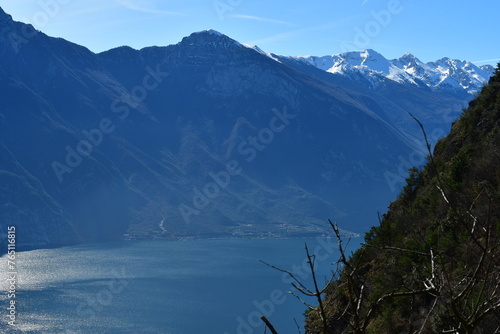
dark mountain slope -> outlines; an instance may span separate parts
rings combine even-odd
[[[126,193],[119,177],[114,176],[111,165],[102,165],[85,170],[85,160],[77,160],[71,171],[74,180],[61,182],[53,167],[54,161],[63,162],[68,153],[66,146],[75,151],[77,143],[85,138],[82,131],[89,130],[103,118],[111,101],[119,96],[124,90],[99,63],[94,54],[85,48],[60,39],[52,38],[34,30],[31,26],[16,22],[2,11],[0,15],[1,26],[0,71],[1,110],[0,131],[3,152],[1,156],[1,170],[11,178],[2,184],[6,190],[19,183],[16,197],[10,190],[2,192],[2,203],[10,208],[10,215],[18,219],[5,219],[6,211],[0,211],[2,225],[13,224],[24,232],[19,247],[34,247],[67,244],[89,240],[106,240],[120,236],[127,230],[122,213],[127,211]],[[105,191],[110,197],[100,199],[96,193],[101,187],[104,179],[108,185]],[[104,210],[116,210],[112,216],[104,214]],[[93,151],[93,158],[102,157],[102,153]]]
[[[133,238],[225,237],[229,236],[268,237],[323,233],[322,217],[334,214],[351,223],[346,229],[357,232],[364,231],[371,216],[393,197],[391,186],[401,180],[401,161],[422,155],[422,146],[413,140],[414,135],[393,121],[385,107],[358,83],[342,86],[275,59],[211,30],[192,34],[175,45],[137,50],[123,47],[98,54],[64,40],[49,37],[27,25],[12,21],[10,16],[0,11],[0,131],[2,150],[0,169],[6,177],[5,188],[18,187],[17,197],[4,192],[1,198],[6,207],[17,208],[18,221],[1,218],[14,215],[11,211],[0,211],[0,230],[7,224],[24,225],[26,232],[19,246],[40,246],[40,230],[52,225],[55,229],[44,242],[48,244],[117,239],[126,234]],[[356,205],[360,201],[366,204],[363,211]]]
[[[22,225],[25,233],[19,246],[31,247],[120,238],[126,233],[134,237],[278,236],[299,233],[321,233],[321,216],[351,214],[347,205],[352,198],[361,198],[375,207],[382,203],[376,189],[385,184],[383,172],[393,169],[392,161],[414,150],[413,143],[399,130],[371,110],[377,107],[367,96],[324,82],[274,60],[214,31],[195,33],[176,45],[135,50],[124,47],[96,55],[85,48],[60,39],[51,38],[1,12],[0,123],[2,151],[1,162],[4,210],[0,211],[2,228],[9,224]],[[229,162],[237,162],[241,173],[227,181],[219,177],[220,189],[213,189],[213,175],[223,175]],[[357,214],[350,229],[362,231],[365,218]],[[216,193],[211,199],[196,197],[206,188]],[[51,234],[39,233],[48,226],[53,227]],[[359,185],[359,191],[352,192],[351,181]]]
[[[346,267],[338,280],[330,285],[326,301],[329,327],[326,333],[399,333],[403,332],[434,333],[496,333],[500,328],[500,248],[499,236],[500,227],[500,67],[488,84],[453,126],[450,134],[436,145],[433,157],[422,170],[412,169],[406,185],[398,199],[392,203],[379,226],[373,228],[365,237],[366,243],[350,259],[351,267]],[[324,333],[318,312],[311,312],[307,325],[309,333]]]

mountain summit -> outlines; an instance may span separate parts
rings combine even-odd
[[[212,29],[207,29],[199,32],[195,32],[186,37],[184,37],[181,43],[190,43],[194,44],[197,43],[204,44],[217,42],[220,44],[212,44],[215,46],[234,45],[241,46],[240,43],[224,34]]]

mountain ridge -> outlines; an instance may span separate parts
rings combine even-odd
[[[63,39],[52,38],[38,32],[18,45],[7,39],[0,39],[0,87],[2,92],[0,125],[2,149],[11,153],[0,156],[0,166],[5,188],[1,198],[5,205],[0,212],[1,229],[10,221],[22,224],[26,248],[127,238],[279,237],[328,233],[322,225],[323,218],[333,213],[351,222],[349,231],[362,232],[374,211],[383,206],[393,194],[387,179],[389,174],[391,184],[403,181],[406,174],[406,160],[423,156],[422,146],[402,116],[407,107],[429,121],[450,110],[449,104],[462,104],[465,100],[449,95],[439,98],[431,92],[387,81],[387,90],[368,90],[363,83],[347,78],[338,78],[310,66],[255,50],[215,31],[202,31],[185,37],[178,44],[137,50],[127,47],[116,48],[98,54]],[[0,14],[2,36],[29,31],[31,26],[8,20]],[[388,102],[394,91],[400,92],[406,99]],[[451,119],[438,120],[436,128],[450,127]],[[241,174],[231,176],[229,166],[240,166]],[[354,205],[359,200],[366,202],[365,212]],[[417,104],[416,97],[428,98],[427,105]],[[42,232],[47,225],[51,227],[52,234]]]
[[[409,52],[398,58],[389,60],[374,50],[368,49],[363,51],[356,51],[328,56],[309,56],[289,57],[297,60],[305,62],[333,74],[347,75],[351,72],[361,73],[371,78],[374,85],[378,84],[377,76],[381,76],[397,82],[412,84],[418,86],[422,84],[436,91],[461,91],[465,94],[475,96],[493,73],[494,68],[490,65],[479,67],[469,62],[445,57],[432,62],[423,63],[416,57]]]

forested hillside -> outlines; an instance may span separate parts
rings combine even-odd
[[[391,204],[387,213],[382,216],[379,226],[374,227],[365,235],[365,244],[347,260],[341,262],[342,268],[339,279],[330,283],[326,289],[326,296],[321,306],[309,311],[306,327],[309,333],[500,333],[500,261],[499,256],[500,202],[500,66],[489,83],[453,125],[450,134],[438,142],[425,167],[420,170],[413,168],[398,199]]]

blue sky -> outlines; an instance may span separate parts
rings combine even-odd
[[[500,35],[495,27],[500,11],[500,2],[496,0],[457,1],[441,0],[313,0],[306,1],[285,0],[0,0],[0,6],[16,20],[30,23],[46,34],[63,38],[85,46],[95,52],[99,52],[122,45],[128,45],[138,49],[146,46],[175,44],[190,33],[211,28],[219,31],[243,43],[258,45],[261,49],[275,53],[289,55],[329,55],[351,50],[374,49],[388,58],[396,58],[409,51],[423,61],[431,61],[444,57],[473,61],[479,65],[487,63],[496,64],[500,59]]]

